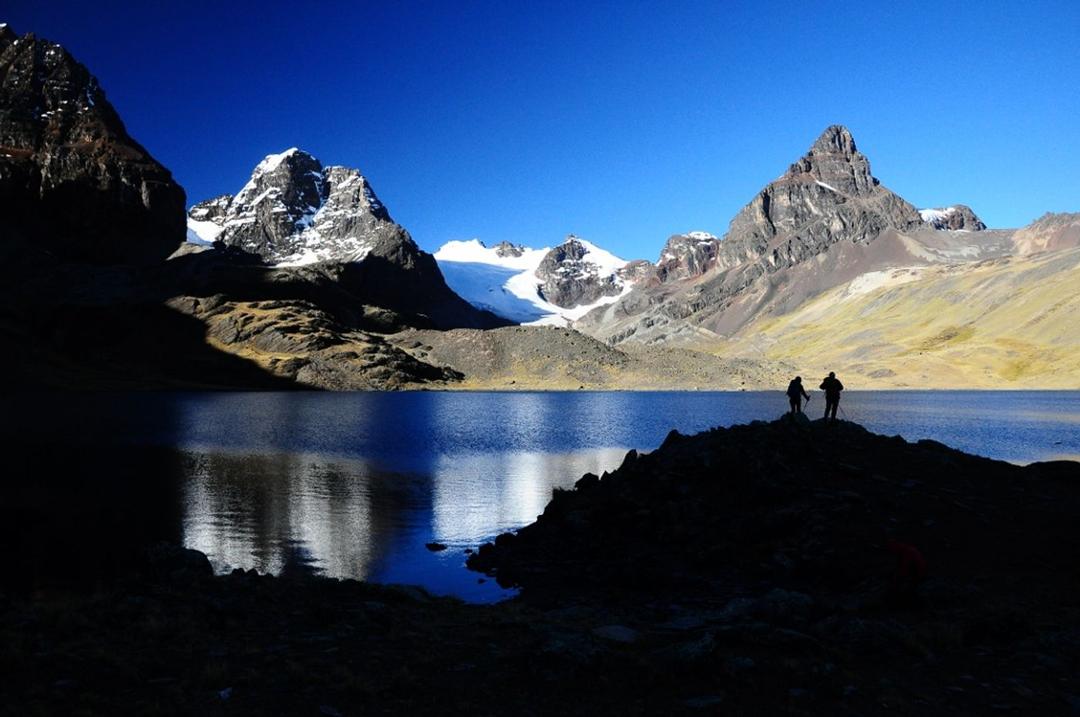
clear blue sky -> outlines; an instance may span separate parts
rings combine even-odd
[[[451,238],[553,245],[571,231],[629,258],[654,258],[668,234],[697,228],[721,234],[740,207],[802,154],[827,124],[847,124],[882,182],[920,207],[968,202],[991,226],[1019,226],[1047,211],[1080,211],[1080,1],[1060,2],[581,2],[442,2],[132,3],[7,0],[0,12],[18,33],[30,31],[63,43],[98,76],[133,136],[169,167],[194,201],[238,189],[263,155],[296,145],[329,163],[360,167],[397,220],[429,251]]]

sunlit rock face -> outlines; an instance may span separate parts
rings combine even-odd
[[[623,291],[625,283],[617,272],[627,263],[621,260],[605,261],[608,254],[570,234],[563,243],[553,248],[546,254],[535,272],[539,283],[539,294],[541,298],[559,307],[570,308],[585,304],[592,304],[604,297],[617,296]]]
[[[1035,221],[1014,233],[1012,239],[1016,251],[1023,255],[1070,249],[1080,247],[1080,213],[1046,213]]]
[[[295,147],[278,154],[268,155],[257,165],[246,183],[235,195],[223,195],[195,204],[188,213],[188,242],[249,255],[254,260],[280,269],[276,276],[285,277],[296,271],[316,272],[353,294],[358,304],[367,304],[432,321],[438,328],[488,328],[509,323],[472,306],[449,288],[432,254],[422,251],[403,227],[394,222],[364,176],[358,170],[340,166],[323,166],[317,158]]]
[[[4,251],[28,251],[57,260],[96,263],[147,263],[167,258],[184,240],[184,192],[166,169],[130,136],[95,77],[62,46],[29,34],[19,37],[6,25],[0,25],[0,211],[4,218]]]
[[[775,290],[767,284],[780,274],[807,272],[817,275],[830,269],[826,256],[832,247],[870,245],[884,235],[927,228],[916,207],[883,186],[871,172],[869,160],[858,149],[848,128],[833,124],[820,135],[805,155],[791,165],[783,175],[763,188],[732,220],[722,240],[702,232],[672,237],[658,261],[655,282],[647,282],[613,304],[594,311],[575,324],[577,328],[616,344],[628,340],[646,343],[710,340],[749,317]],[[724,320],[723,315],[743,317],[736,321]],[[728,311],[733,303],[742,303],[737,311]]]
[[[717,263],[721,268],[761,260],[761,271],[770,271],[803,261],[839,241],[869,242],[887,229],[903,230],[921,226],[922,219],[915,207],[884,187],[871,173],[869,160],[857,148],[851,134],[845,127],[834,125],[826,129],[802,158],[791,165],[785,174],[765,187],[732,220]]]
[[[314,156],[293,147],[279,154],[268,155],[255,168],[249,180],[236,195],[225,195],[196,204],[188,213],[189,231],[197,241],[218,241],[256,255],[269,264],[286,266],[325,262],[359,262],[372,251],[382,255],[401,252],[403,248],[419,251],[404,229],[393,221],[366,179],[358,170],[340,166],[323,166]]]
[[[656,264],[655,273],[659,282],[677,281],[692,278],[703,274],[715,267],[721,243],[719,238],[706,232],[693,231],[685,234],[673,235],[667,241]]]

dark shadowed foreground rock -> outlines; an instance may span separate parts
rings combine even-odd
[[[609,592],[618,596],[741,590],[779,585],[835,599],[867,599],[889,574],[883,546],[890,537],[915,544],[929,557],[935,576],[965,580],[1001,572],[998,560],[1011,551],[1018,560],[1010,577],[1032,587],[1054,576],[1042,564],[1060,561],[1061,570],[1069,572],[1062,547],[1080,535],[1071,515],[1080,503],[1080,464],[1066,462],[1022,467],[969,455],[928,440],[916,443],[872,434],[856,424],[812,422],[802,417],[714,430],[686,438],[673,432],[655,453],[640,455],[631,450],[618,470],[601,478],[586,474],[572,491],[557,491],[537,522],[480,548],[468,565],[496,576],[503,584],[524,587],[526,592],[556,596],[568,590]],[[1042,555],[1040,565],[1020,559],[1033,553]]]

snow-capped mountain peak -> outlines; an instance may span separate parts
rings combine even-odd
[[[340,166],[323,166],[316,157],[294,147],[279,153],[267,155],[255,168],[246,184],[233,196],[226,195],[194,205],[188,215],[188,239],[196,243],[222,242],[257,254],[269,263],[281,266],[293,266],[325,261],[344,262],[362,261],[378,242],[404,232],[393,221],[367,180],[358,170]]]
[[[588,241],[570,234],[561,245],[536,249],[503,241],[490,248],[478,239],[448,242],[434,254],[450,286],[474,305],[521,323],[565,324],[582,316],[593,308],[612,302],[630,290],[634,281],[619,272],[629,263]]]

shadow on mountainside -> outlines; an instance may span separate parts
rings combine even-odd
[[[190,278],[164,264],[145,266],[118,265],[106,266],[60,262],[48,251],[14,235],[3,246],[0,273],[0,329],[6,347],[0,356],[0,369],[9,380],[9,390],[22,391],[49,388],[84,389],[174,387],[224,388],[295,388],[295,384],[265,372],[254,363],[220,351],[207,344],[205,325],[166,306],[165,301]]]
[[[31,253],[5,270],[8,280],[1,296],[0,327],[10,348],[0,361],[18,390],[42,386],[75,388],[170,387],[286,389],[339,385],[348,389],[348,373],[370,371],[378,387],[388,382],[454,380],[454,373],[423,363],[385,343],[379,336],[409,328],[455,326],[455,318],[480,316],[482,325],[504,323],[477,311],[459,315],[451,303],[441,303],[447,313],[434,318],[407,310],[424,306],[405,270],[374,256],[361,266],[331,265],[277,269],[260,264],[257,257],[233,250],[185,254],[162,264],[141,267],[58,264]],[[363,332],[365,357],[343,350],[329,359],[308,360],[289,356],[291,351],[348,344],[353,331]],[[221,345],[239,341],[231,353],[212,344],[207,318],[243,304],[237,316],[229,319],[239,330],[212,337]],[[287,363],[280,373],[271,372],[244,355],[254,348]],[[259,313],[261,337],[242,331],[253,315]],[[401,300],[402,310],[385,309],[381,303]],[[302,382],[296,374],[306,366],[313,379]]]

